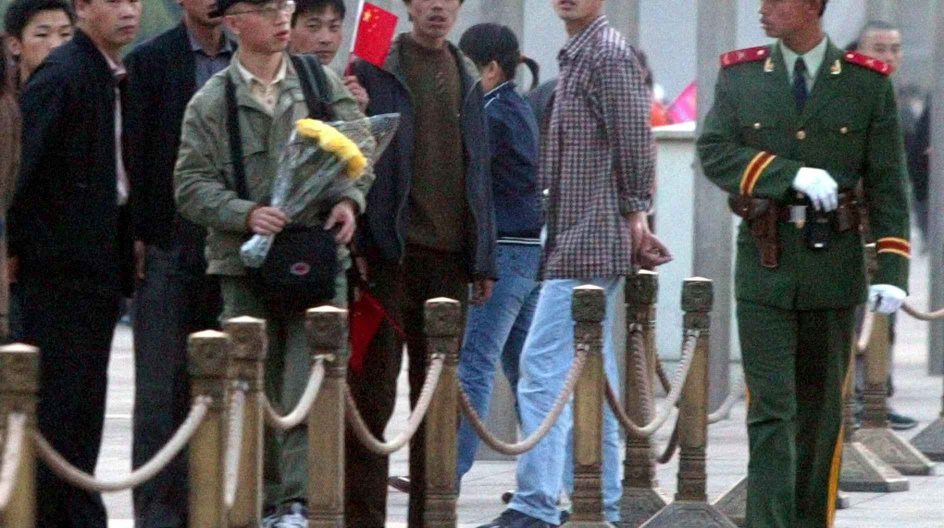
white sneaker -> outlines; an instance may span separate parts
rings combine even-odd
[[[272,513],[264,516],[261,521],[260,528],[275,528],[277,523],[281,519],[281,515],[276,513]]]
[[[272,527],[274,528],[308,528],[308,511],[304,504],[300,502],[294,502],[289,504],[285,511]]]

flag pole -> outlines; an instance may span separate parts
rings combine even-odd
[[[357,11],[357,16],[352,36],[347,64],[344,70],[344,75],[348,76],[353,74],[354,51],[357,41],[361,18],[363,16],[363,12],[366,0],[360,0]]]

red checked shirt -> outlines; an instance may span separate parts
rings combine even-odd
[[[606,17],[601,16],[582,32],[571,39],[559,53],[560,75],[555,93],[553,109],[542,140],[540,175],[542,187],[549,190],[547,219],[548,235],[545,253],[544,277],[548,279],[585,279],[625,275],[631,271],[632,244],[628,222],[623,216],[635,211],[646,211],[651,207],[655,165],[655,150],[649,118],[651,99],[633,51],[618,32],[609,26]]]

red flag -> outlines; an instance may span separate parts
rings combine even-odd
[[[680,123],[693,121],[697,120],[697,86],[696,82],[692,82],[676,99],[667,110],[670,119],[672,123]]]
[[[389,53],[398,21],[398,16],[369,2],[364,2],[360,11],[360,15],[354,37],[352,53],[375,66],[382,67]]]

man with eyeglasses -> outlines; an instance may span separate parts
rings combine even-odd
[[[310,115],[302,84],[307,82],[318,93],[322,105],[311,105],[320,120],[352,120],[364,117],[339,77],[312,58],[301,57],[299,72],[288,50],[294,1],[219,0],[210,16],[221,16],[229,33],[239,40],[239,49],[228,68],[212,77],[193,98],[185,114],[175,175],[176,199],[180,215],[207,228],[207,273],[219,277],[223,301],[222,320],[247,315],[267,320],[268,342],[265,391],[282,413],[295,408],[306,385],[310,368],[304,312],[277,307],[251,284],[239,254],[240,245],[252,234],[278,235],[290,221],[280,208],[266,206],[281,154],[296,121]],[[264,467],[266,515],[263,528],[303,528],[307,526],[307,430],[298,426],[278,436],[267,430]],[[324,216],[304,213],[291,221],[315,229],[336,229],[337,255],[340,271],[335,278],[334,306],[346,307],[347,289],[344,271],[351,261],[341,245],[349,243],[355,228],[355,215],[365,209],[365,196],[374,176],[370,174],[356,181],[345,179],[329,185],[314,201],[325,204]],[[241,154],[228,142],[229,127],[234,121],[239,130]],[[239,185],[240,172],[245,185]]]

